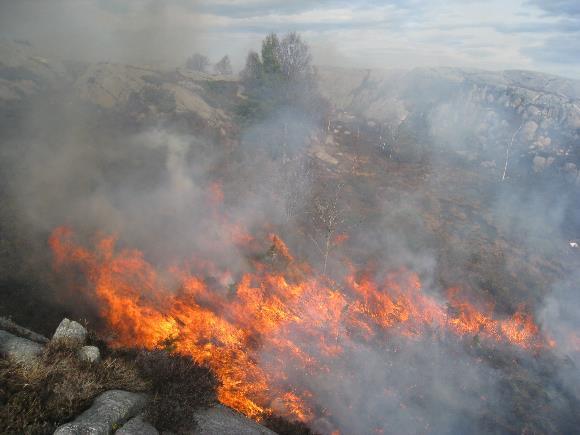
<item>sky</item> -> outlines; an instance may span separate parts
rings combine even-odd
[[[505,69],[524,69],[548,72],[580,79],[580,0],[350,0],[246,0],[0,0],[0,37],[28,40],[39,48],[62,57],[110,61],[133,61],[145,59],[152,61],[179,62],[196,51],[208,54],[213,61],[228,53],[236,66],[240,68],[249,49],[258,49],[262,37],[269,32],[299,31],[311,46],[317,64],[367,68],[408,68],[420,66],[455,66],[496,70]]]

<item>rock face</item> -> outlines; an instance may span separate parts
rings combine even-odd
[[[413,136],[409,143],[426,142],[430,151],[444,150],[454,152],[480,162],[496,162],[496,168],[503,168],[507,145],[512,143],[510,169],[518,167],[533,176],[543,172],[534,157],[543,158],[549,166],[563,174],[568,164],[580,165],[580,82],[546,74],[524,71],[491,72],[479,70],[452,68],[419,68],[412,70],[349,70],[337,68],[319,68],[320,89],[338,110],[355,114],[365,120],[379,125],[375,128],[364,122],[365,129],[375,133],[377,145],[390,140],[393,146],[404,142],[405,136]],[[573,171],[567,170],[569,184],[575,184]]]
[[[167,116],[184,115],[192,116],[206,124],[218,129],[223,128],[229,119],[227,113],[216,106],[215,101],[208,97],[207,87],[228,87],[235,88],[234,78],[217,77],[185,70],[161,71],[146,67],[106,63],[99,63],[89,66],[83,74],[77,78],[74,84],[75,93],[81,101],[128,115],[138,120],[163,118]]]
[[[43,346],[40,344],[24,338],[18,337],[0,329],[0,355],[21,363],[29,363],[35,360],[43,351]]]
[[[83,435],[87,434],[96,435],[103,435],[112,433],[114,429],[118,427],[127,420],[141,412],[147,400],[145,395],[118,390],[112,390],[103,393],[95,399],[91,407],[81,414],[75,420],[60,427],[55,431],[55,435]]]
[[[192,125],[205,128],[213,132],[225,132],[233,128],[231,112],[242,98],[237,92],[239,85],[235,76],[212,75],[176,68],[156,68],[145,65],[129,65],[106,62],[91,63],[69,62],[65,64],[38,55],[34,47],[27,43],[0,39],[0,116],[0,128],[2,121],[7,122],[25,116],[31,107],[48,98],[55,103],[63,99],[67,105],[74,104],[81,108],[92,110],[96,114],[107,114],[119,117],[125,122],[146,123],[173,120],[188,120]]]
[[[82,325],[75,321],[72,321],[66,318],[64,318],[59,325],[56,330],[51,340],[68,340],[73,341],[81,345],[85,343],[87,335],[87,331]]]
[[[59,85],[66,76],[65,68],[61,63],[41,56],[31,45],[24,42],[19,42],[4,40],[0,40],[0,106],[4,103],[15,104],[48,88],[52,88]]]
[[[198,411],[195,418],[198,424],[195,433],[201,435],[228,435],[232,434],[241,435],[276,435],[273,431],[252,421],[230,409],[220,405],[207,409]]]

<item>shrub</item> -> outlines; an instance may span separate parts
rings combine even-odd
[[[195,424],[194,414],[197,409],[207,407],[217,403],[216,388],[218,384],[216,379],[209,369],[196,364],[191,358],[162,350],[138,351],[135,358],[135,362],[144,378],[151,380],[152,388],[152,397],[146,410],[146,419],[160,431],[167,430],[174,431],[179,433],[191,429]]]

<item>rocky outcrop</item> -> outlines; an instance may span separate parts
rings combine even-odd
[[[144,408],[147,399],[145,395],[141,394],[118,390],[112,390],[103,393],[94,400],[92,406],[72,421],[60,427],[55,431],[55,435],[81,435],[88,434],[101,435],[106,435],[111,433],[132,417],[136,416]]]
[[[138,119],[181,114],[192,115],[207,124],[217,128],[229,120],[228,115],[204,97],[205,84],[213,85],[228,81],[222,77],[215,77],[204,74],[178,70],[172,71],[163,71],[145,67],[107,63],[99,63],[90,66],[76,81],[74,85],[76,94],[82,101],[99,106],[105,109],[119,111]]]
[[[408,71],[396,70],[348,70],[336,68],[321,68],[319,74],[321,91],[333,104],[336,110],[354,114],[376,142],[391,152],[405,142],[405,136],[413,136],[408,144],[427,142],[428,151],[444,150],[456,153],[474,161],[488,162],[485,166],[491,172],[498,172],[504,165],[507,145],[511,144],[510,169],[520,168],[532,175],[542,173],[547,167],[569,175],[565,177],[571,184],[576,182],[571,170],[565,170],[571,164],[580,165],[580,82],[546,74],[523,71],[492,72],[457,68],[420,68]],[[377,124],[376,128],[365,127],[368,119]],[[543,165],[536,157],[546,160]]]
[[[48,343],[48,339],[16,324],[5,318],[0,318],[0,338],[0,355],[22,363],[32,363],[43,351],[44,345]],[[65,340],[75,345],[81,346],[85,343],[87,335],[86,329],[77,322],[64,318],[53,335],[52,340]],[[99,360],[100,356],[99,349],[93,346],[84,346],[79,349],[79,358],[91,362],[95,362]],[[11,330],[10,332],[3,329]]]
[[[71,421],[61,426],[54,433],[58,435],[102,435],[114,433],[121,435],[159,435],[157,429],[145,420],[143,413],[148,400],[147,394],[130,392],[122,390],[108,390],[97,396],[91,406]],[[191,421],[192,433],[205,434],[215,434],[266,435],[275,433],[221,404],[211,408],[198,410]],[[23,335],[35,337],[42,341],[42,344],[0,329],[0,357],[7,358],[21,364],[31,364],[40,363],[44,360],[38,358],[42,353],[47,339],[5,319],[2,324],[14,331],[20,331]],[[52,342],[63,340],[68,345],[78,346],[78,358],[92,364],[98,364],[100,360],[100,352],[97,346],[84,345],[87,337],[87,330],[77,322],[64,318],[53,335]]]
[[[125,423],[120,429],[115,432],[115,434],[120,435],[158,435],[159,433],[156,428],[155,428],[144,420],[142,416],[136,416]]]
[[[55,431],[55,435],[83,435],[87,434],[96,435],[115,433],[121,435],[155,435],[159,434],[156,428],[145,421],[143,416],[138,414],[143,410],[147,400],[146,395],[117,390],[112,390],[104,393],[97,397],[91,407],[71,422],[60,427]],[[250,420],[244,416],[222,405],[218,405],[211,408],[199,410],[195,415],[195,425],[192,433],[203,435],[276,435],[273,431]]]
[[[27,364],[32,362],[42,353],[43,347],[42,345],[36,342],[20,337],[14,335],[0,329],[0,356],[11,359],[17,362]]]
[[[4,317],[0,317],[0,329],[5,331],[10,332],[20,337],[25,338],[38,343],[46,344],[49,340],[45,337],[35,332],[21,326],[15,323],[11,320]]]
[[[472,69],[448,68],[419,68],[411,70],[365,70],[334,68],[319,68],[318,75],[321,92],[337,110],[353,114],[374,136],[374,141],[391,155],[414,143],[427,148],[429,152],[439,149],[450,151],[482,164],[490,172],[500,172],[504,166],[507,145],[512,144],[510,169],[521,167],[534,177],[548,167],[561,173],[568,183],[577,185],[578,177],[563,169],[569,162],[580,168],[580,82],[546,74],[523,71],[492,72]],[[235,77],[210,75],[178,68],[168,69],[103,62],[86,65],[74,71],[58,62],[39,56],[30,45],[20,42],[0,41],[0,110],[11,112],[21,103],[48,89],[65,89],[67,96],[105,113],[111,113],[131,121],[147,123],[168,120],[186,120],[194,126],[227,137],[227,132],[236,130],[233,113],[244,98]],[[535,157],[553,159],[553,165],[539,166],[533,163]]]
[[[210,75],[177,68],[173,69],[156,68],[145,65],[130,65],[106,62],[88,64],[62,63],[39,55],[29,43],[0,40],[0,113],[5,118],[17,118],[24,115],[40,100],[62,101],[67,105],[75,104],[80,108],[88,108],[99,114],[108,114],[125,122],[146,123],[164,121],[188,120],[196,126],[218,132],[231,130],[231,109],[239,98],[236,93],[238,88],[235,76]]]
[[[0,40],[0,104],[15,104],[44,90],[60,86],[66,79],[66,70],[60,62],[44,57],[40,54],[28,43],[21,41]]]
[[[197,427],[195,433],[201,435],[227,435],[231,434],[244,435],[275,435],[275,432],[248,419],[242,415],[224,406],[219,405],[208,409],[197,411],[195,418],[197,423]]]

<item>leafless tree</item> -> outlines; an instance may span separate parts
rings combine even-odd
[[[308,45],[303,41],[298,33],[293,32],[288,34],[281,40],[277,50],[276,56],[279,64],[281,72],[287,79],[292,80],[299,78],[303,78],[312,72],[311,61],[312,59]]]
[[[323,275],[326,275],[329,256],[334,245],[334,239],[337,231],[345,221],[344,210],[340,205],[341,194],[344,187],[344,183],[339,183],[336,187],[335,192],[329,196],[320,196],[314,199],[314,206],[312,211],[315,234],[310,233],[309,236],[314,243],[317,249],[323,258]]]

